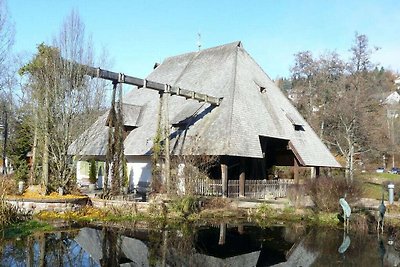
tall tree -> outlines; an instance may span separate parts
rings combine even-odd
[[[295,57],[295,63],[292,69],[292,84],[297,97],[297,106],[326,144],[343,156],[345,160],[347,177],[352,180],[354,167],[354,158],[356,154],[374,151],[383,150],[387,140],[387,136],[382,125],[385,121],[385,113],[375,94],[382,85],[382,80],[378,83],[374,71],[375,66],[371,61],[371,55],[372,51],[369,47],[367,37],[356,33],[353,45],[350,50],[352,55],[349,61],[345,62],[334,52],[329,52],[315,59],[309,51],[297,53]]]
[[[20,74],[27,74],[29,78],[29,83],[27,88],[29,95],[34,101],[33,105],[34,111],[33,129],[34,133],[34,151],[33,156],[35,160],[37,155],[41,155],[42,175],[41,181],[44,186],[53,188],[64,187],[68,184],[74,170],[71,165],[71,159],[68,153],[68,148],[72,141],[86,128],[88,124],[93,122],[92,118],[97,115],[105,97],[104,85],[85,76],[86,69],[77,63],[88,65],[93,65],[93,47],[90,41],[85,37],[84,26],[78,14],[74,10],[64,22],[58,36],[54,38],[52,47],[41,43],[38,47],[38,52],[31,61],[20,69]],[[93,103],[96,98],[100,103]]]
[[[2,160],[3,164],[2,169],[3,174],[6,174],[7,170],[6,165],[6,158],[7,147],[9,128],[10,115],[12,108],[12,100],[11,87],[13,76],[10,66],[11,65],[10,58],[11,60],[10,54],[11,48],[14,42],[14,35],[15,33],[14,26],[10,19],[6,3],[4,0],[0,0],[0,114],[1,120],[0,122],[2,134],[2,146],[0,149],[2,152]]]

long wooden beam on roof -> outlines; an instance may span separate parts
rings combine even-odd
[[[134,77],[127,75],[89,66],[84,66],[86,70],[86,74],[92,77],[105,79],[111,81],[115,83],[123,83],[138,86],[139,89],[143,87],[159,91],[161,93],[169,93],[173,95],[185,97],[187,99],[192,99],[196,100],[200,102],[205,102],[215,106],[219,106],[222,98],[215,97],[189,90],[178,87],[151,81],[144,79]]]

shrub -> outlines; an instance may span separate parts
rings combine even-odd
[[[5,195],[9,195],[16,194],[17,192],[18,186],[17,188],[17,183],[13,176],[11,175],[5,176],[1,176],[0,174],[0,196]]]
[[[26,213],[20,210],[16,207],[7,203],[4,199],[5,195],[11,193],[15,192],[16,185],[15,180],[6,176],[2,176],[4,177],[0,177],[0,228],[8,225],[29,219],[31,217],[30,213]]]
[[[27,220],[31,218],[31,214],[23,211],[12,205],[5,202],[3,197],[1,197],[0,200],[0,228],[15,223]]]
[[[257,208],[256,213],[257,215],[263,217],[267,217],[272,215],[276,213],[277,212],[268,205],[269,204],[263,203]]]
[[[358,199],[359,199],[362,193],[362,188],[361,184],[357,179],[352,182],[347,182],[343,176],[331,177],[326,177],[322,176],[315,179],[307,179],[305,183],[306,192],[309,192],[310,196],[313,201],[315,205],[316,210],[320,211],[331,212],[338,211],[340,207],[338,203],[339,199],[346,195],[346,201],[349,203],[353,203]]]
[[[97,168],[96,164],[97,165],[94,159],[93,158],[90,162],[89,171],[89,181],[91,184],[95,184],[97,180]]]
[[[303,184],[292,184],[294,185],[290,185],[287,190],[287,194],[288,198],[294,207],[297,208],[301,207],[305,202],[305,189]]]
[[[186,196],[182,198],[178,198],[172,201],[171,200],[170,206],[173,211],[181,213],[184,215],[188,215],[191,214],[196,213],[200,210],[199,203],[199,199],[195,197],[191,196]]]

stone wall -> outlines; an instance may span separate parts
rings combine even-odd
[[[115,207],[119,208],[123,207],[127,209],[127,210],[131,209],[136,211],[139,212],[147,212],[147,211],[149,204],[148,202],[140,202],[121,200],[110,200],[96,199],[92,198],[91,201],[93,207],[96,208]]]
[[[78,209],[88,204],[88,198],[80,198],[78,199],[56,200],[43,200],[21,199],[6,199],[5,201],[10,204],[17,207],[25,212],[32,212],[33,214],[38,213],[42,211],[53,211],[58,212],[73,211]]]

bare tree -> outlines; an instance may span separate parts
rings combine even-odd
[[[20,70],[20,74],[29,74],[29,82],[30,96],[34,101],[33,105],[35,112],[33,127],[34,131],[34,163],[37,156],[41,155],[42,184],[54,188],[66,186],[72,176],[73,171],[71,158],[68,154],[68,147],[77,136],[82,133],[98,114],[99,110],[103,105],[105,96],[104,85],[85,76],[86,70],[79,63],[85,65],[93,65],[94,55],[93,48],[90,39],[86,38],[84,25],[74,10],[62,25],[59,35],[55,37],[52,46],[42,44],[38,46],[38,52],[33,59]]]
[[[377,83],[372,69],[376,66],[369,60],[372,52],[368,45],[368,38],[364,35],[360,35],[356,33],[354,43],[350,50],[353,54],[348,62],[342,61],[336,52],[330,52],[314,59],[309,51],[299,53],[295,55],[295,64],[292,70],[292,84],[297,96],[297,106],[326,144],[345,158],[347,177],[352,180],[355,167],[354,158],[357,153],[384,149],[384,145],[388,139],[382,123],[386,121],[384,117],[384,111],[379,101],[374,95],[378,88],[384,86],[382,81]]]
[[[0,122],[0,131],[2,131],[2,138],[3,144],[0,150],[2,150],[2,158],[3,164],[2,169],[2,173],[5,174],[7,173],[6,162],[7,154],[6,156],[7,149],[9,126],[10,115],[12,107],[12,103],[11,84],[13,79],[11,70],[10,66],[11,62],[10,52],[14,41],[14,36],[15,32],[14,27],[10,19],[5,1],[0,0],[0,100],[0,109],[1,113],[0,115],[2,119]]]

